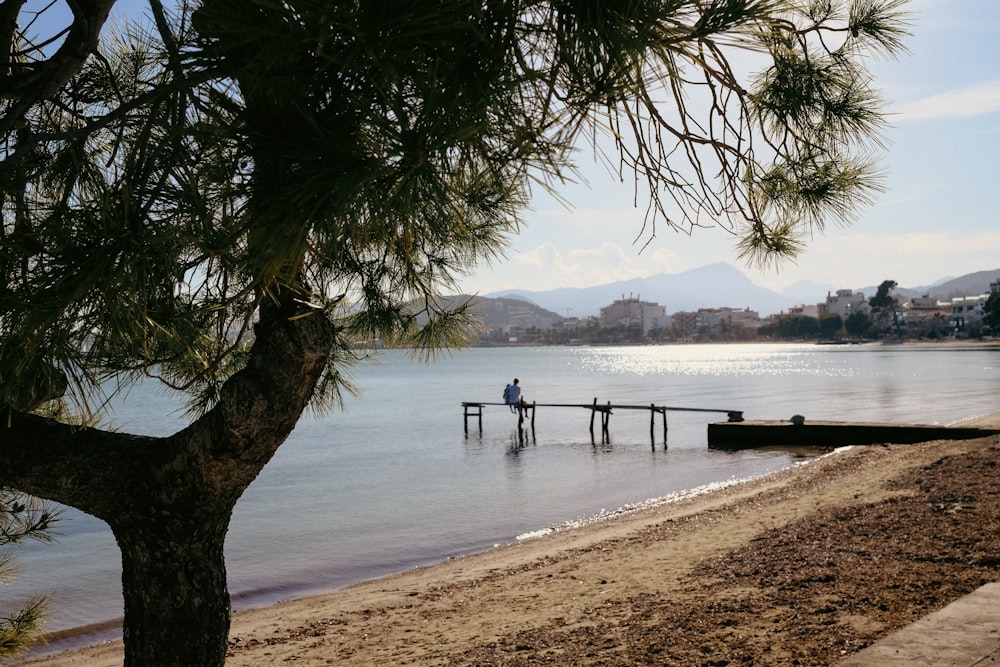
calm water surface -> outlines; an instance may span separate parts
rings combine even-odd
[[[968,346],[693,345],[689,346],[471,349],[423,366],[396,352],[385,352],[354,370],[361,397],[348,399],[342,409],[321,417],[307,416],[237,505],[227,542],[228,572],[236,609],[314,593],[509,542],[536,530],[695,487],[761,475],[801,461],[801,454],[777,451],[722,452],[707,449],[706,424],[722,416],[671,411],[666,448],[657,422],[657,441],[651,443],[648,412],[617,411],[610,419],[610,443],[591,440],[587,409],[537,408],[535,433],[519,438],[515,417],[504,407],[486,407],[481,435],[474,421],[464,433],[461,401],[499,401],[505,384],[518,376],[527,402],[588,404],[594,401],[742,410],[749,419],[785,419],[796,413],[813,419],[948,423],[997,411],[1000,392],[1000,349]],[[33,545],[19,551],[20,575],[1,591],[0,609],[29,592],[50,596],[50,630],[59,631],[103,622],[121,616],[119,553],[109,530],[102,522],[67,508],[55,545]],[[124,430],[152,435],[171,434],[185,423],[176,400],[145,384],[116,406],[113,422]]]

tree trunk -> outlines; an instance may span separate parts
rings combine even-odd
[[[164,439],[78,427],[8,409],[0,409],[0,484],[75,507],[104,520],[111,526],[122,552],[123,571],[125,663],[127,667],[222,667],[226,658],[230,605],[224,560],[224,541],[235,503],[293,429],[324,370],[337,333],[323,313],[283,292],[279,304],[273,296],[263,303],[248,364],[225,383],[216,405],[186,428]]]
[[[230,618],[230,604],[224,558],[224,540],[231,513],[225,509],[216,516],[172,514],[166,517],[150,517],[114,530],[122,555],[122,579],[124,602],[124,627],[125,667],[157,665],[163,667],[221,667],[225,664]]]

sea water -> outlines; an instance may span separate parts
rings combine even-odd
[[[518,431],[517,418],[504,406],[486,406],[480,434],[476,417],[464,429],[462,401],[500,402],[504,386],[518,376],[527,402],[589,405],[593,402],[743,411],[747,419],[786,419],[797,413],[809,419],[944,424],[1000,410],[1000,349],[969,345],[843,346],[732,344],[622,347],[475,348],[446,355],[431,364],[417,363],[400,351],[380,351],[354,369],[353,378],[362,393],[321,418],[307,414],[236,507],[226,547],[230,589],[237,609],[308,595],[536,535],[551,526],[609,513],[623,506],[708,485],[755,477],[786,467],[815,452],[710,450],[706,442],[707,422],[726,418],[724,414],[669,411],[666,442],[658,414],[651,437],[649,411],[616,410],[610,418],[608,439],[602,438],[599,417],[591,436],[589,409],[537,407],[534,430]],[[66,507],[53,544],[34,544],[16,551],[21,572],[0,591],[0,612],[29,593],[49,596],[49,630],[57,632],[113,621],[122,615],[119,553],[109,529],[100,521]],[[111,421],[122,430],[156,436],[170,434],[187,423],[180,401],[148,382],[115,403]],[[60,649],[104,636],[70,632],[70,640],[49,646]]]

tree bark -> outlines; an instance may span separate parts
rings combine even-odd
[[[228,379],[214,408],[181,431],[167,438],[153,438],[72,426],[5,408],[0,426],[0,484],[75,507],[105,520],[112,528],[122,552],[125,611],[125,665],[148,667],[221,667],[225,662],[230,607],[223,548],[234,504],[288,436],[310,400],[335,342],[336,330],[320,311],[311,310],[286,290],[262,305],[248,366]]]
[[[125,667],[144,667],[150,665],[180,667],[225,664],[230,619],[230,601],[227,587],[224,557],[224,540],[231,512],[219,511],[212,516],[175,514],[158,520],[147,518],[137,525],[120,526],[115,532],[122,555],[122,576],[124,603],[124,619]]]

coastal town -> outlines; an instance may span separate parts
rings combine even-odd
[[[896,294],[896,282],[885,281],[871,298],[860,291],[841,289],[827,294],[824,301],[813,304],[802,304],[776,314],[763,315],[749,308],[715,307],[669,313],[665,305],[633,295],[626,295],[601,308],[597,316],[564,317],[519,298],[476,298],[474,307],[486,330],[479,338],[478,345],[558,345],[784,341],[813,341],[829,343],[853,343],[877,340],[885,342],[912,340],[980,339],[1000,335],[1000,278],[990,283],[988,292],[941,299],[925,294],[909,297]]]

